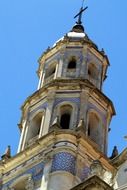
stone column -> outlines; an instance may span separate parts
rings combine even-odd
[[[42,134],[44,135],[48,133],[50,125],[50,122],[53,111],[53,107],[55,99],[55,97],[56,93],[54,88],[50,88],[50,90],[48,92],[47,97],[47,101],[48,105],[46,109],[45,116],[44,126]]]
[[[84,120],[84,125],[86,129],[87,121],[87,111],[88,103],[89,95],[88,95],[86,90],[83,89],[80,96],[80,101],[81,99],[80,106],[80,113],[79,120]]]
[[[107,113],[107,117],[105,118],[107,118],[105,122],[106,122],[105,125],[107,125],[103,128],[105,129],[104,134],[104,150],[105,154],[107,154],[108,144],[108,137],[109,127],[111,120],[111,114],[110,109],[108,106]]]
[[[29,131],[30,122],[28,120],[25,125],[24,136],[23,141],[22,139],[22,143],[21,150],[25,149],[24,148],[26,143],[26,139]]]
[[[23,121],[23,128],[21,133],[20,140],[17,153],[19,153],[22,148],[23,140],[25,135],[26,125],[26,121],[27,120]]]
[[[64,51],[62,51],[59,59],[59,63],[58,67],[57,76],[58,78],[62,76],[63,64]]]
[[[44,110],[41,121],[41,125],[40,129],[39,138],[42,136],[44,124],[45,112]]]
[[[57,77],[59,65],[59,63],[57,63],[56,66],[55,74],[54,75],[54,79],[58,78]]]
[[[83,49],[82,56],[83,54],[82,58],[82,62],[80,72],[80,77],[85,78],[86,78],[87,72],[87,50],[85,46]]]
[[[41,81],[40,88],[43,86],[45,77],[46,72],[44,70]]]
[[[48,190],[48,186],[50,173],[51,169],[51,164],[52,162],[51,157],[48,157],[44,160],[46,160],[45,166],[43,172],[42,181],[41,182],[41,186],[40,190]]]
[[[38,91],[41,87],[42,80],[43,72],[44,71],[41,71],[39,80],[38,89],[37,87]]]

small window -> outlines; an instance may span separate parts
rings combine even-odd
[[[69,129],[70,125],[72,110],[72,106],[68,105],[64,105],[66,106],[62,106],[60,110],[60,116],[61,114],[60,123],[62,129]]]
[[[69,61],[68,65],[68,69],[76,69],[76,60],[77,59],[73,58]]]

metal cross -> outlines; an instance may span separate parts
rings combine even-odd
[[[82,6],[79,12],[74,18],[77,18],[78,16],[78,21],[76,23],[80,25],[81,23],[82,25],[82,14],[88,7],[83,8],[83,6]]]

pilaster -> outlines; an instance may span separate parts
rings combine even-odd
[[[87,112],[88,102],[89,96],[87,92],[87,88],[86,90],[82,90],[80,96],[80,102],[81,100],[80,105],[80,120],[84,119],[82,120],[84,120],[84,125],[87,126]]]
[[[51,170],[52,158],[49,156],[45,158],[46,160],[44,168],[43,173],[41,184],[40,190],[48,190],[49,188],[48,189],[50,174]]]
[[[46,110],[45,115],[44,128],[42,134],[43,132],[43,135],[47,134],[49,130],[50,123],[51,117],[53,111],[53,107],[55,99],[56,92],[55,92],[54,88],[51,88],[48,92],[47,97],[47,101],[48,105]]]

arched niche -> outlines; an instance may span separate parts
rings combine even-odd
[[[78,117],[79,109],[78,105],[75,103],[70,101],[66,101],[66,99],[65,97],[65,101],[59,102],[54,108],[54,112],[53,110],[51,121],[51,125],[53,124],[56,118],[58,118],[59,124],[64,120],[64,116],[66,118],[67,115],[69,125],[69,129],[73,129],[76,128],[78,121],[77,122]],[[63,98],[64,97],[60,98],[63,99]],[[70,123],[69,121],[70,119]]]
[[[88,66],[88,78],[90,81],[91,82],[95,83],[98,78],[98,73],[99,75],[98,70],[95,64],[93,63],[89,63]]]
[[[31,144],[32,143],[42,135],[42,131],[45,117],[45,112],[44,110],[40,110],[37,112],[30,118],[28,126],[27,126],[28,128],[26,136],[26,142],[27,144]]]
[[[77,60],[76,62],[76,57],[74,56],[70,58],[67,66],[67,70],[76,70]]]
[[[96,144],[100,145],[101,133],[102,129],[101,128],[101,120],[98,114],[94,111],[89,111],[88,114],[87,121],[88,119],[87,130],[88,138],[89,136],[91,140],[92,139]]]
[[[46,83],[52,81],[50,80],[54,79],[55,76],[56,68],[57,63],[55,62],[51,64],[50,64],[46,70],[45,73],[45,78],[44,82]]]

